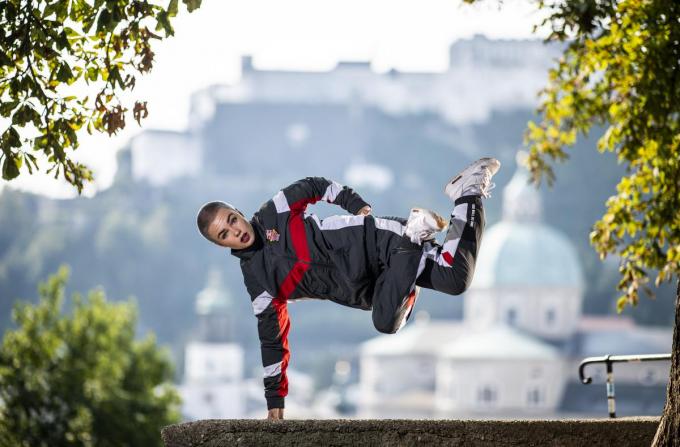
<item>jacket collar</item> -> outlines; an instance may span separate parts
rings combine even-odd
[[[250,221],[254,231],[254,239],[253,244],[246,248],[242,249],[231,249],[231,254],[243,260],[249,260],[252,256],[263,248],[264,244],[264,230],[258,220],[254,216]]]

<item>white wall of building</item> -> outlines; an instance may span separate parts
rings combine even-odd
[[[228,343],[214,343],[192,342],[186,346],[185,363],[185,381],[191,382],[238,381],[242,379],[243,369],[243,350],[239,345]]]
[[[538,287],[524,288],[495,287],[472,289],[466,293],[464,301],[464,318],[466,322],[476,329],[488,328],[503,324],[519,328],[527,332],[543,338],[554,340],[565,339],[573,335],[577,329],[581,314],[582,294],[580,288],[558,287],[542,288]]]
[[[551,359],[509,360],[505,359],[493,360],[472,359],[468,360],[442,358],[438,364],[437,375],[436,407],[440,414],[465,412],[482,414],[487,413],[511,412],[522,413],[542,413],[554,411],[558,405],[562,396],[565,382],[564,364],[561,360]]]
[[[213,418],[240,418],[245,416],[246,395],[244,391],[243,373],[244,361],[243,349],[238,345],[231,343],[190,342],[185,348],[185,367],[184,382],[179,388],[182,401],[182,412],[185,418],[191,420]]]

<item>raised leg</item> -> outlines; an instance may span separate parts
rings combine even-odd
[[[423,245],[423,254],[425,261],[423,269],[416,281],[417,285],[453,295],[462,294],[470,285],[473,277],[476,260],[485,224],[484,210],[480,196],[470,195],[456,199],[449,226],[444,242],[441,246],[434,241],[426,241]]]

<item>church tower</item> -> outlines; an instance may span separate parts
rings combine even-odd
[[[242,387],[244,356],[242,347],[233,342],[233,303],[230,295],[224,286],[221,273],[216,267],[209,269],[206,286],[196,296],[195,310],[198,318],[198,325],[194,341],[187,344],[185,351],[184,383],[180,388],[183,401],[183,413],[185,418],[189,420],[215,418],[236,418],[243,417],[245,413],[245,398]]]
[[[207,283],[204,289],[197,294],[195,305],[195,311],[199,321],[198,328],[198,338],[200,341],[213,343],[226,343],[233,340],[233,316],[234,308],[232,298],[230,294],[224,287],[221,273],[218,269],[213,267],[208,274]]]

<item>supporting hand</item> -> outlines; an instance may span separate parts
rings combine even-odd
[[[283,420],[284,418],[284,409],[282,408],[273,408],[268,410],[268,414],[267,419],[278,419]]]
[[[369,215],[371,212],[371,207],[368,205],[366,205],[358,211],[356,215]]]

